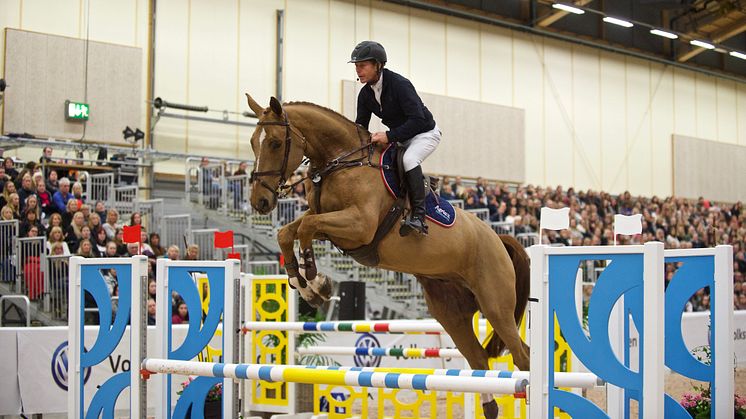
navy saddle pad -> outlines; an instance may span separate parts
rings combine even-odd
[[[447,228],[453,226],[456,218],[456,213],[454,208],[447,200],[443,199],[428,189],[426,199],[426,214],[428,219],[437,224]],[[397,156],[398,149],[394,144],[390,144],[382,153],[380,162],[382,178],[386,187],[393,197],[398,197],[400,192],[400,182],[398,172],[396,168]]]

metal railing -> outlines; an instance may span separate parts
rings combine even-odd
[[[38,300],[42,301],[49,286],[45,280],[44,270],[46,263],[46,241],[45,237],[33,237],[31,238],[19,238],[17,241],[19,267],[16,270],[17,276],[16,278],[15,291],[28,296],[30,300],[34,301]]]
[[[250,245],[246,244],[240,245],[234,245],[233,248],[226,248],[216,249],[216,253],[218,253],[218,257],[220,260],[224,260],[228,258],[229,253],[237,253],[240,257],[240,268],[241,272],[245,272],[245,271],[249,266],[250,250]]]
[[[248,264],[248,272],[258,275],[280,275],[280,269],[279,262],[273,261],[250,261]]]
[[[98,201],[102,201],[106,203],[107,207],[112,205],[114,198],[114,188],[115,186],[114,173],[99,173],[95,174],[89,175],[86,178],[84,195],[86,196],[88,202],[94,203]]]
[[[134,211],[140,213],[142,218],[142,222],[149,232],[161,233],[161,227],[160,223],[163,218],[164,208],[164,199],[151,199],[149,200],[135,200]]]
[[[498,234],[504,234],[508,235],[515,236],[515,226],[513,222],[490,222],[491,228]]]
[[[5,301],[16,300],[21,300],[21,303],[25,304],[26,312],[25,319],[26,327],[31,327],[31,322],[30,301],[28,297],[24,295],[6,295],[4,296],[0,296],[0,327],[5,327],[4,319],[4,315],[6,311],[4,303]]]
[[[180,215],[168,215],[162,217],[161,234],[161,242],[164,247],[175,245],[180,248],[180,253],[183,257],[186,251],[185,242],[192,242],[191,233],[192,224],[191,223],[191,214],[182,214]],[[184,237],[186,234],[186,240]]]
[[[250,192],[249,175],[240,175],[238,176],[225,176],[223,184],[223,202],[227,216],[244,219],[248,213]]]
[[[455,199],[457,200],[448,200],[449,204],[450,202],[453,207],[464,209],[464,201],[460,199]]]
[[[475,215],[476,217],[485,222],[488,223],[490,222],[489,210],[485,208],[481,208],[477,209],[467,209],[466,211]]]
[[[523,247],[527,248],[533,245],[539,244],[539,235],[536,233],[521,233],[516,235],[516,238]]]
[[[114,198],[113,207],[117,209],[121,216],[132,214],[135,210],[135,203],[138,197],[139,189],[137,185],[132,185],[130,186],[122,186],[114,188]]]
[[[46,264],[45,277],[50,279],[48,281],[49,287],[47,290],[49,297],[49,311],[53,319],[58,320],[66,320],[68,316],[68,300],[69,260],[70,256],[61,255],[55,256],[46,256]]]
[[[17,220],[11,220],[9,221],[0,221],[0,281],[5,282],[15,282],[16,274],[16,269],[18,265],[17,248],[16,242],[19,234],[19,224]]]
[[[217,251],[214,247],[214,233],[220,231],[217,229],[197,229],[191,231],[192,235],[192,240],[189,244],[195,244],[199,246],[199,260],[215,260],[218,258]]]

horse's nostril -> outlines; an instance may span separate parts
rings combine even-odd
[[[262,210],[266,210],[269,206],[269,201],[266,199],[262,198],[259,203]]]

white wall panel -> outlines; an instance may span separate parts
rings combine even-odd
[[[478,25],[450,18],[448,20],[446,45],[447,53],[446,71],[447,77],[446,95],[454,97],[478,100],[481,92],[480,79],[481,62],[480,55],[480,41]]]
[[[675,120],[674,131],[677,134],[695,137],[697,136],[697,112],[695,78],[694,73],[679,69],[674,69],[673,91],[674,113]]]
[[[654,160],[652,166],[652,193],[661,196],[670,196],[672,192],[671,172],[672,168],[672,135],[674,131],[673,68],[654,65],[651,69],[651,82],[653,86],[651,93],[652,97],[651,122],[650,126],[652,155]]]
[[[371,39],[380,42],[386,50],[388,62],[387,67],[407,77],[410,71],[409,15],[406,8],[399,6],[387,4],[382,4],[381,7],[377,7],[372,10],[370,34]],[[347,55],[349,57],[350,52],[355,44],[353,40],[349,40]]]
[[[696,95],[697,137],[704,139],[713,140],[718,139],[717,115],[717,94],[715,81],[714,77],[700,74],[696,74]]]
[[[329,50],[330,48],[328,67],[329,71],[327,86],[329,90],[329,107],[336,109],[341,109],[342,101],[342,80],[350,80],[356,77],[354,64],[348,63],[352,49],[358,42],[355,35],[355,8],[353,4],[341,1],[333,1],[330,10],[330,21],[335,23],[330,26],[329,37]]]
[[[735,123],[737,127],[738,135],[738,144],[742,145],[746,145],[746,86],[739,84],[737,87],[737,113]]]
[[[83,2],[76,0],[61,0],[57,1],[39,0],[22,0],[22,19],[20,29],[39,32],[56,35],[75,37],[85,37],[85,28],[80,20],[84,17],[85,11],[81,9],[83,6]]]
[[[717,141],[721,142],[732,143],[734,144],[738,142],[737,121],[737,105],[736,101],[737,85],[734,81],[720,80],[716,80],[717,112],[716,125],[718,132]]]
[[[513,73],[513,49],[512,32],[503,29],[482,25],[480,33],[480,42],[481,54],[480,63],[481,67],[480,76],[482,89],[480,96],[481,101],[509,106],[513,106],[513,88],[514,84]]]
[[[652,194],[652,159],[651,155],[652,149],[650,138],[650,107],[651,90],[655,86],[651,87],[649,62],[627,57],[626,73],[627,77],[626,85],[627,107],[627,146],[626,165],[628,169],[628,177],[625,189],[629,189],[633,184],[636,193],[648,196]]]
[[[290,101],[295,100],[310,101],[325,106],[329,104],[329,93],[326,86],[328,70],[326,65],[329,53],[328,42],[328,33],[330,26],[328,19],[329,15],[328,1],[287,0],[286,7],[284,69],[284,100]]]
[[[21,0],[5,0],[0,2],[0,28],[10,28],[21,29]],[[4,61],[5,53],[5,44],[4,40],[5,36],[4,30],[0,35],[3,38],[0,43],[0,61]],[[0,66],[0,71],[3,71],[4,66]]]
[[[622,192],[626,189],[627,169],[624,158],[627,150],[627,120],[625,62],[624,57],[616,54],[601,52],[601,94],[604,99],[601,105],[602,165],[602,183],[604,191],[617,193]]]
[[[441,16],[434,17],[430,14],[413,10],[410,13],[410,66],[409,77],[414,83],[418,90],[436,94],[445,94],[446,63],[445,44],[445,18]]]
[[[544,184],[548,182],[545,175],[546,152],[545,148],[544,99],[544,84],[542,68],[543,44],[541,38],[521,33],[515,33],[513,39],[514,67],[521,70],[514,73],[514,107],[525,109],[526,161],[526,183]]]
[[[128,45],[136,45],[137,19],[137,2],[133,1],[117,1],[113,2],[104,0],[90,0],[90,38],[100,41]],[[84,12],[82,25],[84,25],[82,36],[86,37],[86,30],[85,25],[89,24]],[[86,2],[82,2],[84,8]]]
[[[577,189],[584,189],[591,188],[596,190],[600,188],[601,171],[600,100],[600,71],[599,52],[586,47],[573,47],[573,71],[572,75],[573,101],[572,107],[574,116],[573,121],[575,130],[574,165],[573,183]]]
[[[545,41],[544,46],[544,110],[546,169],[546,182],[550,185],[569,185],[573,183],[574,165],[573,123],[572,74],[572,51],[555,41]]]
[[[238,2],[234,0],[214,0],[210,2],[191,1],[191,12],[189,62],[189,104],[203,105],[215,110],[234,109],[239,91],[237,76],[238,72],[238,57],[237,53],[238,35]],[[236,152],[238,134],[236,125],[212,124],[190,121],[189,153],[208,155],[214,153],[230,155]],[[206,116],[220,118],[219,114],[209,113]],[[220,89],[215,89],[215,85],[221,85]]]
[[[154,95],[168,101],[179,103],[189,103],[189,74],[190,8],[184,7],[185,3],[180,0],[160,0],[158,4],[158,23],[156,31],[156,35],[158,46],[156,50],[155,67],[155,86]],[[183,153],[187,151],[188,137],[189,133],[187,121],[168,118],[162,118],[157,124],[154,132],[155,136],[154,140],[156,149]]]

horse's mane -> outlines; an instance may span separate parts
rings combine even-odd
[[[287,102],[282,105],[285,106],[309,106],[328,113],[347,124],[355,125],[355,123],[340,113],[334,110],[311,102],[299,101],[294,101],[292,102]]]

